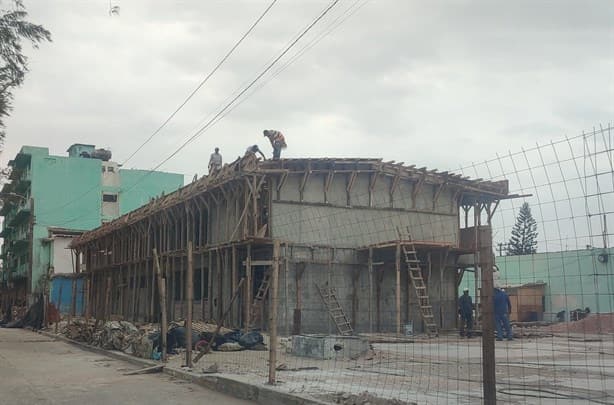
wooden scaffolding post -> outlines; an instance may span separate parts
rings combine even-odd
[[[238,278],[236,250],[236,246],[233,244],[231,248],[231,291],[235,290],[238,282]],[[234,328],[239,326],[239,309],[237,305],[233,302],[233,308],[231,312],[231,324]]]
[[[475,230],[478,234],[479,264],[481,271],[481,295],[480,300],[482,312],[482,334],[483,384],[484,404],[496,404],[496,384],[494,326],[494,291],[493,274],[492,251],[492,236],[490,227],[478,227],[476,222]],[[474,209],[478,210],[477,205]]]
[[[193,246],[192,241],[188,241],[187,260],[186,290],[186,324],[186,366],[190,369],[192,366],[192,327],[193,305],[193,254]]]
[[[85,286],[84,287],[84,300],[83,300],[85,307],[85,316],[86,324],[89,319],[91,315],[91,304],[90,300],[91,290],[91,283],[92,273],[88,270],[87,276],[84,282]]]
[[[251,311],[251,302],[252,278],[251,255],[251,244],[247,244],[247,255],[245,263],[246,271],[246,278],[245,276],[246,287],[244,290],[244,325],[245,333],[249,332],[251,321],[250,313]]]
[[[107,278],[105,294],[104,320],[104,321],[108,321],[110,320],[111,310],[111,298],[112,284],[112,280],[111,276],[108,276]]]
[[[279,240],[275,240],[273,246],[273,259],[270,290],[270,302],[269,317],[269,334],[270,338],[269,347],[269,375],[268,384],[275,384],[276,380],[277,345],[278,347],[277,336],[277,320],[278,298],[279,263],[280,248],[280,244]]]
[[[395,293],[396,297],[396,331],[397,335],[401,335],[401,272],[401,266],[400,262],[401,256],[401,249],[400,242],[397,242],[396,246],[395,257],[396,283],[396,288]]]
[[[77,278],[72,278],[71,283],[72,281],[71,302],[71,306],[70,310],[69,323],[73,319],[71,318],[76,316],[77,291]]]
[[[368,252],[368,269],[369,283],[368,300],[368,304],[369,332],[373,334],[373,248],[369,247]]]
[[[207,250],[208,261],[208,265],[207,278],[208,282],[207,287],[208,293],[207,291],[207,296],[208,316],[209,320],[213,320],[213,301],[212,268],[212,250]]]
[[[154,247],[153,251],[154,261],[154,266],[157,278],[159,294],[160,309],[161,311],[160,324],[161,346],[160,348],[161,352],[162,360],[166,363],[167,357],[167,330],[168,326],[167,317],[166,292],[166,287],[165,280],[162,276],[162,272],[161,271],[157,251]]]

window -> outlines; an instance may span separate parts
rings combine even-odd
[[[107,166],[107,172],[113,173],[114,171],[114,167],[109,166],[108,168]]]
[[[106,172],[105,171],[105,166],[102,166],[102,173]]]
[[[117,202],[117,194],[105,194],[107,193],[103,194],[103,202]]]

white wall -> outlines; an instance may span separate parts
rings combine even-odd
[[[71,237],[54,236],[53,245],[53,252],[52,265],[54,268],[54,274],[67,273],[73,273],[73,265],[71,257],[72,253],[68,246],[72,239]]]

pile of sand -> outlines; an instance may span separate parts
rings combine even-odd
[[[554,333],[575,333],[598,334],[614,333],[614,313],[609,313],[605,314],[591,314],[587,317],[579,321],[560,323],[548,327],[548,330]]]

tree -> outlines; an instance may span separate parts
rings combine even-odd
[[[9,114],[12,108],[13,90],[22,84],[28,70],[28,59],[23,52],[23,41],[28,41],[35,49],[42,41],[51,41],[51,33],[42,26],[25,21],[28,15],[23,4],[22,0],[12,0],[10,9],[0,10],[0,135],[0,143],[5,139],[4,120]]]
[[[507,255],[523,255],[536,253],[537,247],[537,238],[538,234],[537,229],[537,224],[531,213],[531,210],[528,203],[525,202],[520,209],[516,222],[512,230],[512,235],[509,241],[507,251]]]

